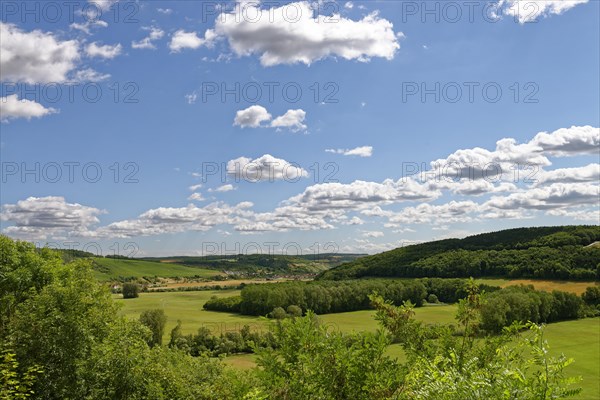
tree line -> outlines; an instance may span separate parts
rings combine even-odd
[[[369,295],[376,292],[398,305],[408,300],[417,306],[421,306],[429,293],[434,293],[441,302],[455,302],[464,292],[465,280],[411,280],[365,279],[366,280],[328,281],[311,281],[307,282],[299,281],[257,285],[248,285],[242,289],[240,296],[234,297],[218,298],[214,297],[204,304],[206,310],[233,312],[256,316],[265,315],[279,307],[284,309],[293,305],[300,307],[303,311],[310,310],[318,314],[323,314],[370,309]],[[496,290],[489,286],[488,290]]]
[[[491,333],[500,333],[504,327],[511,325],[514,321],[523,323],[529,321],[536,323],[546,323],[599,315],[600,313],[593,301],[586,302],[584,299],[588,300],[585,296],[581,297],[573,293],[558,291],[547,292],[534,290],[532,286],[518,285],[520,286],[510,286],[485,296],[485,303],[481,308],[481,325],[482,329]],[[591,290],[597,290],[597,287],[592,287]]]
[[[317,314],[365,310],[371,308],[370,295],[377,293],[395,305],[401,305],[408,301],[419,308],[426,301],[433,302],[456,303],[467,295],[469,281],[464,279],[421,278],[409,280],[377,279],[367,279],[342,281],[285,282],[266,285],[251,285],[244,287],[240,296],[220,297],[214,296],[203,305],[206,310],[238,313],[249,315],[274,317],[285,316],[285,310],[294,307],[304,314],[309,310]],[[590,287],[582,297],[572,293],[554,291],[550,293],[536,290],[531,285],[510,286],[503,289],[497,287],[479,284],[478,290],[485,292],[486,305],[482,307],[483,328],[490,332],[498,332],[515,321],[526,322],[545,323],[591,316],[600,314],[597,305],[600,301],[600,289],[596,286]]]

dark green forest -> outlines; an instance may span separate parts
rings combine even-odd
[[[449,239],[430,242],[403,247],[371,256],[362,257],[354,261],[343,264],[320,274],[317,279],[326,280],[341,280],[365,277],[438,277],[450,278],[491,276],[498,277],[585,280],[600,280],[600,246],[592,245],[600,239],[600,226],[562,226],[555,227],[517,228],[471,236],[461,239]]]
[[[467,281],[463,279],[433,279],[403,280],[377,279],[334,281],[285,282],[266,285],[248,285],[243,288],[240,296],[212,299],[203,305],[205,309],[217,311],[237,312],[248,315],[266,315],[277,307],[286,308],[292,305],[298,306],[304,311],[310,310],[318,314],[323,314],[370,309],[369,294],[378,293],[397,306],[406,301],[410,301],[417,306],[421,306],[428,295],[434,294],[439,301],[453,303],[466,296],[466,287]],[[480,288],[489,291],[498,290],[498,288],[480,284]]]

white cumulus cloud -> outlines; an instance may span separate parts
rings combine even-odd
[[[279,116],[272,120],[272,115],[263,106],[257,105],[253,105],[243,110],[238,110],[234,119],[234,126],[239,126],[242,128],[250,128],[267,127],[276,128],[277,130],[288,129],[293,132],[303,131],[307,129],[307,127],[304,123],[306,116],[306,112],[301,109],[291,109],[286,111],[283,115]]]
[[[276,158],[269,154],[266,154],[258,158],[254,159],[246,157],[241,157],[228,161],[227,166],[227,174],[238,180],[243,180],[251,182],[283,180],[290,181],[296,181],[301,178],[308,176],[308,172],[299,166],[282,159]]]
[[[211,192],[227,192],[235,190],[235,188],[233,185],[229,184],[224,184],[226,185],[223,185],[213,189],[209,189],[208,191]]]
[[[537,185],[555,183],[596,182],[600,182],[600,164],[591,164],[581,167],[563,168],[547,171],[542,171],[534,176],[533,177]]]
[[[179,30],[174,33],[169,44],[169,47],[172,52],[179,52],[183,49],[196,49],[203,46],[211,47],[216,37],[214,31],[209,29],[205,33],[205,38],[199,38],[196,32],[187,32],[183,30]]]
[[[362,235],[362,236],[372,238],[376,238],[383,237],[384,235],[384,233],[380,231],[364,231]]]
[[[587,3],[589,0],[499,0],[497,4],[499,8],[503,9],[504,14],[514,17],[521,24],[534,21],[542,17],[546,17],[550,15],[559,15],[578,5]]]
[[[546,132],[539,132],[529,143],[538,147],[544,152],[550,155],[559,156],[566,156],[586,154],[597,154],[600,150],[600,128],[589,126],[573,126],[569,128],[562,128],[550,133]]]
[[[308,129],[304,122],[306,115],[305,111],[301,109],[295,109],[293,110],[288,110],[285,114],[274,119],[271,123],[271,127],[278,128],[286,128],[291,130],[295,132]]]
[[[193,204],[181,208],[164,207],[148,210],[135,219],[119,221],[110,224],[97,230],[97,235],[112,238],[144,236],[191,231],[206,231],[220,224],[233,224],[238,222],[241,215],[245,214],[253,204],[249,202],[242,202],[233,206],[220,202],[215,202],[200,208]]]
[[[121,54],[122,48],[121,44],[111,45],[102,45],[97,42],[93,42],[86,46],[85,50],[87,55],[91,57],[98,57],[107,59],[111,59]]]
[[[164,36],[165,32],[159,28],[155,27],[143,27],[144,30],[149,31],[148,36],[138,41],[132,41],[131,46],[135,49],[156,49],[154,42],[160,39]]]
[[[21,200],[14,204],[7,204],[3,206],[0,215],[0,220],[9,222],[13,224],[3,230],[4,233],[27,239],[41,239],[74,236],[88,236],[92,234],[91,228],[99,222],[98,216],[105,211],[75,203],[68,203],[63,197],[53,196],[47,197],[30,197],[25,200]]]
[[[195,192],[196,193],[192,193],[188,198],[188,200],[193,201],[203,201],[206,199],[201,195],[203,194],[199,193]]]
[[[89,3],[99,8],[103,11],[108,11],[113,5],[119,1],[120,0],[88,0]]]
[[[58,39],[51,33],[35,30],[26,32],[11,24],[0,22],[0,80],[5,81],[25,82],[31,84],[35,83],[64,82],[68,80],[68,74],[74,70],[79,59],[79,45],[77,41],[73,40],[62,41]]]
[[[326,149],[325,151],[329,153],[340,154],[348,156],[371,157],[373,152],[373,146],[361,146],[351,149]]]
[[[47,108],[40,104],[34,101],[25,99],[19,100],[18,95],[14,94],[6,97],[0,97],[0,121],[4,122],[13,119],[23,118],[25,119],[38,118],[58,112],[55,108]]]
[[[239,126],[243,128],[249,127],[252,128],[261,127],[262,122],[269,121],[272,117],[264,107],[258,105],[254,105],[245,109],[237,111],[234,121],[234,126]]]
[[[233,12],[220,14],[216,19],[215,30],[218,35],[226,37],[232,50],[239,56],[259,55],[262,66],[302,63],[307,65],[327,57],[338,57],[349,60],[369,61],[373,56],[391,60],[400,47],[397,36],[390,21],[381,18],[375,13],[370,14],[359,20],[354,20],[335,14],[329,16],[315,15],[315,10],[307,0],[285,4],[279,7],[261,8],[258,2],[240,2]]]
[[[90,68],[77,71],[72,78],[77,82],[99,82],[108,79],[112,75],[108,74],[101,73]]]

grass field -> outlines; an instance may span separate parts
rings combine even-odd
[[[96,257],[92,260],[100,267],[94,269],[94,273],[97,279],[101,281],[109,281],[118,278],[119,276],[126,277],[139,277],[148,276],[171,277],[188,277],[197,276],[209,278],[217,275],[221,275],[220,271],[184,266],[182,265],[156,262],[136,260],[115,259]]]
[[[558,281],[552,280],[541,280],[519,279],[490,279],[482,278],[475,281],[492,286],[496,286],[503,287],[522,284],[527,285],[533,285],[536,290],[551,291],[556,290],[575,293],[579,295],[585,292],[586,288],[590,286],[599,285],[599,282]]]
[[[256,329],[265,329],[269,322],[262,318],[221,312],[207,311],[202,308],[205,302],[213,296],[224,297],[239,295],[240,290],[219,290],[211,291],[168,292],[152,293],[140,293],[140,297],[133,299],[122,299],[122,295],[114,295],[115,300],[123,305],[122,313],[136,319],[142,311],[158,308],[164,309],[168,319],[166,331],[167,335],[176,324],[178,319],[182,321],[184,333],[195,333],[200,326],[209,326],[217,332],[228,330],[236,330],[247,324]],[[322,322],[335,329],[343,332],[360,331],[376,331],[377,323],[374,318],[374,311],[370,310],[321,315]],[[450,323],[454,321],[455,306],[439,305],[441,306],[427,306],[415,309],[417,318],[428,323]]]
[[[255,317],[220,312],[208,311],[202,308],[205,302],[213,296],[224,297],[239,295],[240,290],[218,290],[213,291],[168,292],[150,293],[140,293],[140,297],[132,299],[122,299],[122,295],[113,295],[117,302],[123,304],[122,313],[136,319],[142,311],[159,308],[163,309],[167,317],[167,323],[165,337],[167,341],[172,328],[177,324],[177,320],[181,320],[184,334],[194,333],[202,326],[207,326],[216,334],[228,330],[240,330],[246,323],[253,328],[263,328],[267,322]]]
[[[548,325],[546,330],[545,337],[548,341],[550,346],[550,352],[555,355],[563,353],[568,357],[576,360],[568,369],[570,375],[578,376],[583,376],[583,380],[579,385],[584,389],[579,399],[594,400],[600,399],[600,318],[593,318],[574,321],[562,322]]]
[[[251,369],[256,367],[256,355],[252,354],[235,354],[237,355],[232,355],[224,358],[223,361],[225,364],[230,366],[236,369],[242,370]]]
[[[358,311],[323,315],[319,317],[323,323],[332,328],[339,331],[348,333],[353,331],[357,332],[364,331],[374,332],[378,328],[378,324],[374,317],[376,311],[370,310]],[[415,308],[415,318],[426,323],[451,323],[455,322],[454,317],[456,310],[456,306],[452,305],[430,305],[422,307]]]

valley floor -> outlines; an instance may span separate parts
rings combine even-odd
[[[203,310],[202,306],[212,296],[226,297],[240,294],[236,289],[215,291],[148,293],[141,293],[139,298],[122,300],[120,295],[115,295],[115,299],[123,305],[122,313],[136,319],[142,311],[155,308],[163,308],[168,318],[165,336],[165,341],[178,320],[182,320],[184,333],[192,333],[202,326],[208,326],[215,335],[230,330],[238,330],[245,325],[250,325],[254,329],[267,329],[270,322],[264,318]],[[574,376],[580,375],[584,379],[579,385],[584,389],[579,399],[600,399],[600,317],[555,323],[547,325],[545,336],[550,345],[551,352],[557,355],[563,353],[576,360],[568,369],[569,375]],[[379,327],[374,318],[374,311],[368,310],[324,315],[319,318],[332,329],[344,332],[374,331]],[[456,310],[456,305],[428,305],[416,309],[416,318],[427,323],[453,323]],[[224,361],[235,368],[253,368],[255,356],[250,354],[228,356]],[[389,354],[402,358],[402,351],[398,345],[390,345]]]

